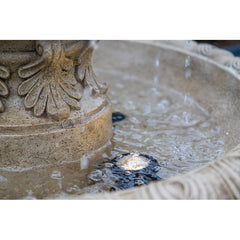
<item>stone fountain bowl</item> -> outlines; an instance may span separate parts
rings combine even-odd
[[[94,56],[94,66],[96,70],[113,71],[117,73],[130,75],[137,79],[145,80],[153,78],[155,69],[154,67],[156,56],[158,56],[160,63],[158,71],[158,76],[161,80],[161,84],[168,86],[184,94],[188,93],[194,100],[206,109],[215,118],[217,123],[220,128],[220,134],[225,143],[224,148],[225,154],[209,164],[200,167],[186,173],[174,176],[168,179],[152,183],[148,185],[112,193],[96,194],[87,194],[80,196],[75,196],[72,198],[85,199],[240,199],[240,144],[239,146],[240,132],[239,124],[240,118],[240,58],[234,57],[231,53],[208,44],[198,44],[194,41],[187,45],[185,41],[102,41]],[[186,77],[186,72],[184,66],[187,57],[191,57],[191,77]],[[104,75],[99,74],[99,79],[104,78]]]

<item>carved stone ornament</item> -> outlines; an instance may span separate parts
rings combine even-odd
[[[36,46],[36,50],[39,57],[34,61],[19,68],[18,73],[20,78],[24,79],[24,80],[18,89],[18,94],[21,96],[25,96],[24,105],[26,109],[33,109],[34,116],[41,116],[45,111],[48,116],[56,120],[62,120],[68,118],[70,113],[70,108],[78,110],[81,108],[81,100],[84,88],[89,87],[92,91],[92,93],[106,93],[107,89],[106,85],[97,83],[96,78],[91,65],[91,59],[93,48],[91,41],[77,41],[68,45],[63,42],[65,41],[37,41]]]
[[[72,162],[79,162],[82,157],[88,154],[94,154],[107,146],[112,135],[111,105],[106,95],[107,85],[98,83],[91,64],[92,53],[96,45],[96,41],[80,40],[0,40],[0,164],[0,171],[20,171],[27,169]],[[4,96],[7,100],[1,101]]]
[[[7,97],[9,95],[9,91],[7,85],[2,81],[8,79],[10,77],[10,73],[8,69],[6,67],[0,66],[0,96],[3,97]],[[0,98],[0,112],[3,112],[4,110],[4,106]]]

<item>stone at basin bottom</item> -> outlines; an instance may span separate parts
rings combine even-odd
[[[94,153],[108,142],[112,136],[112,119],[111,106],[107,100],[106,103],[100,111],[84,119],[76,119],[66,122],[60,122],[53,128],[46,126],[39,128],[17,128],[22,129],[16,132],[9,130],[0,134],[0,145],[1,149],[0,156],[0,169],[10,171],[20,171],[33,168],[59,164],[69,162],[79,161],[80,158],[86,154]]]

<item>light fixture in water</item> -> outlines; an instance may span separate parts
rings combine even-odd
[[[157,160],[151,156],[143,153],[127,153],[116,157],[110,161],[113,164],[111,168],[111,172],[116,179],[115,186],[120,189],[125,189],[141,185],[147,184],[152,181],[161,180],[161,178],[156,173],[160,170],[160,166]]]
[[[140,155],[136,153],[131,153],[128,155],[124,156],[119,160],[117,161],[116,165],[120,168],[124,170],[136,171],[139,170],[143,169],[149,166],[150,162],[150,159]]]
[[[152,181],[160,180],[163,179],[156,174],[160,169],[160,166],[157,160],[151,156],[141,153],[126,153],[121,155],[120,155],[109,161],[106,161],[102,164],[98,166],[98,170],[93,171],[89,174],[88,179],[92,181],[89,181],[96,184],[102,184],[107,188],[109,187],[110,191],[113,191],[117,189],[127,189],[133,187],[142,185],[147,184]]]

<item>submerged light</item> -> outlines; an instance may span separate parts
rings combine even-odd
[[[120,160],[117,161],[116,165],[120,168],[124,170],[136,171],[139,170],[143,169],[149,166],[150,162],[150,159],[144,156],[140,155],[136,153],[131,153],[128,155],[123,156]]]

